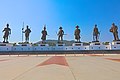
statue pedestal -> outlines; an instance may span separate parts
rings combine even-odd
[[[120,41],[114,41],[113,40],[112,45],[120,45]]]
[[[106,45],[102,44],[104,43],[98,42],[94,42],[90,43],[90,50],[109,50],[110,48],[110,44]]]
[[[90,50],[100,50],[101,48],[101,43],[99,42],[93,42],[91,43],[90,44]]]
[[[114,50],[120,50],[120,41],[113,41],[111,44],[111,49]]]
[[[92,43],[96,43],[100,41],[92,41]]]
[[[23,44],[19,44],[19,46],[32,46],[32,44],[26,43],[21,43]]]
[[[120,40],[113,40],[113,42],[117,42],[120,41]]]
[[[78,43],[73,43],[72,46],[83,46],[83,43],[77,42]]]
[[[59,43],[60,44],[56,44],[56,46],[65,46],[65,44]]]
[[[102,45],[100,44],[102,43],[98,42],[95,41],[90,44],[91,45]]]
[[[43,44],[39,44],[39,46],[50,46],[47,44],[41,43]]]
[[[7,40],[7,42],[3,41],[3,43],[9,43]]]
[[[11,43],[0,43],[0,46],[13,46],[13,44]]]
[[[11,51],[13,46],[13,44],[9,43],[0,43],[0,51]]]

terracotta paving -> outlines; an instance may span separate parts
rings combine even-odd
[[[0,80],[120,80],[120,59],[120,55],[102,55],[102,56],[98,54],[93,55],[80,55],[76,54],[74,57],[74,55],[70,55],[64,56],[65,55],[59,56],[61,55],[47,56],[34,55],[26,56],[25,55],[23,56],[19,55],[19,57],[16,55],[7,56],[1,55],[0,58]]]
[[[38,65],[36,66],[41,66],[54,64],[66,66],[69,66],[65,58],[66,57],[60,56],[53,56],[55,57],[51,57],[51,58],[47,60],[42,63],[41,63]]]
[[[0,61],[0,62],[7,61],[11,59],[3,59],[1,60]]]
[[[120,62],[120,59],[108,58],[106,58],[106,59],[114,61]]]

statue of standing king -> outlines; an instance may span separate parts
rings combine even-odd
[[[99,39],[98,41],[100,34],[100,33],[98,29],[96,23],[95,26],[93,30],[93,42],[99,42]]]
[[[111,28],[110,31],[112,34],[113,32],[114,40],[115,41],[119,41],[118,32],[118,27],[114,24],[116,23],[113,23]]]
[[[31,31],[28,25],[27,26],[25,32],[24,30],[25,36],[25,42],[29,43],[29,36],[31,32]]]
[[[75,33],[74,31],[75,39],[78,41],[76,42],[80,42],[80,32],[81,32],[78,25],[76,27]]]
[[[63,27],[58,28],[60,29],[57,35],[58,35],[58,43],[61,41],[63,41],[63,38],[64,32],[62,28]]]
[[[41,34],[42,32],[42,38],[41,36],[42,41],[45,41],[46,39],[47,33],[46,28],[46,24],[44,27],[44,30],[42,30]]]
[[[5,25],[8,27],[4,28],[2,32],[4,32],[4,37],[3,35],[4,40],[3,43],[8,43],[8,37],[11,33],[11,29],[9,28],[9,24]]]

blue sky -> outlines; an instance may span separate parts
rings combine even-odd
[[[111,41],[113,40],[113,36],[112,33],[109,32],[110,27],[113,22],[119,27],[120,27],[120,0],[0,0],[0,41],[4,40],[3,39],[2,37],[3,35],[2,31],[3,29],[6,25],[8,22],[10,25],[11,30],[12,28],[12,33],[10,37],[10,42],[21,42],[21,29],[23,26],[23,21],[25,24],[25,28],[27,24],[28,25],[29,25],[32,31],[30,35],[30,40],[31,42],[35,42],[40,41],[41,33],[44,24],[46,24],[48,33],[51,36],[47,36],[47,39],[57,39],[56,31],[58,31],[60,26],[62,26],[66,34],[69,34],[63,37],[66,40],[74,40],[74,34],[75,26],[78,25],[80,26],[81,32],[81,39],[83,42],[90,41],[88,42],[92,41],[92,32],[95,24],[97,24],[100,31],[101,32],[100,39],[101,42],[107,41]],[[120,28],[119,30],[119,35],[120,33]]]

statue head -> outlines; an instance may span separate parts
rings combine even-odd
[[[113,27],[115,24],[116,23],[112,23]]]
[[[46,30],[46,27],[44,27],[44,30]]]
[[[79,27],[77,24],[76,28],[78,29]]]
[[[6,25],[8,29],[9,25],[9,24]]]
[[[27,30],[29,26],[27,24]]]
[[[62,27],[58,28],[61,29],[62,29]]]
[[[95,27],[97,27],[97,24],[95,24]]]

